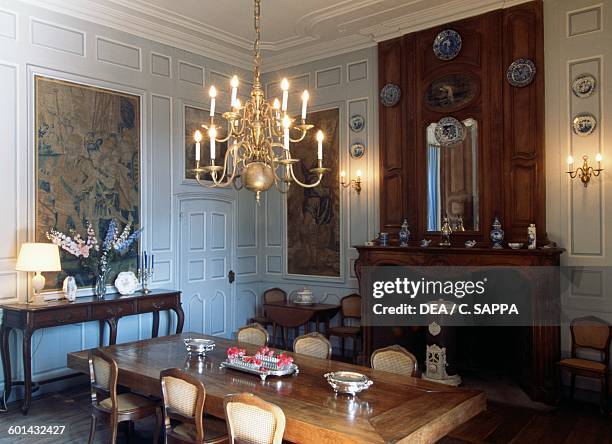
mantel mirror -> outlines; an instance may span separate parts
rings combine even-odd
[[[441,121],[432,123],[426,127],[427,189],[427,217],[426,226],[428,231],[440,231],[443,217],[448,216],[453,231],[478,231],[480,226],[479,215],[478,168],[478,122],[472,118],[468,118],[460,122],[448,117],[452,126],[447,134],[446,129],[440,126]]]

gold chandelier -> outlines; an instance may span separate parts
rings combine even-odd
[[[318,144],[317,167],[309,170],[318,177],[315,182],[309,184],[301,182],[294,174],[293,165],[301,161],[291,156],[290,143],[301,142],[313,125],[306,123],[306,112],[309,95],[306,89],[302,95],[301,119],[291,118],[287,112],[289,84],[286,78],[281,81],[282,102],[275,98],[272,104],[266,101],[260,78],[261,55],[260,50],[260,0],[254,0],[254,17],[255,39],[253,47],[254,57],[254,80],[250,97],[243,105],[237,97],[239,81],[236,75],[231,80],[231,110],[221,114],[227,127],[226,134],[220,134],[223,125],[218,125],[215,121],[215,103],[217,91],[213,85],[210,89],[210,123],[201,125],[207,132],[210,142],[210,165],[204,166],[200,164],[200,146],[203,136],[199,130],[194,133],[196,167],[192,170],[198,183],[203,186],[216,187],[227,187],[231,185],[238,189],[245,188],[255,193],[259,203],[261,194],[273,186],[282,193],[288,192],[290,185],[295,183],[302,187],[311,188],[320,184],[323,176],[329,169],[323,167],[323,152],[322,145],[324,137],[322,131],[318,131],[316,136]],[[228,147],[220,164],[216,163],[216,143],[227,143]],[[210,175],[211,181],[203,181],[203,175]]]

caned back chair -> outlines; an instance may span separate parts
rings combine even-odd
[[[229,437],[231,443],[240,444],[281,444],[285,427],[285,416],[282,410],[277,406],[267,402],[250,393],[244,393],[240,394],[227,396],[224,401],[225,414]]]
[[[591,316],[573,319],[570,324],[572,343],[571,357],[560,361],[559,364],[560,368],[571,373],[570,397],[574,398],[576,375],[586,377],[599,379],[601,386],[601,408],[603,412],[607,411],[608,403],[609,368],[611,333],[611,327],[609,323],[599,318]],[[589,350],[599,352],[599,360],[586,359],[578,356],[579,350]]]
[[[161,410],[155,401],[133,393],[125,393],[117,394],[118,367],[116,362],[108,355],[99,349],[93,349],[89,355],[89,365],[92,407],[90,430],[88,444],[93,443],[97,421],[99,419],[109,422],[111,430],[110,442],[113,444],[117,442],[118,426],[120,422],[128,421],[128,434],[133,432],[133,421],[150,416],[156,416],[156,428],[154,432],[154,439],[157,443],[161,426]]]
[[[351,338],[353,342],[353,358],[355,358],[357,351],[357,341],[360,336],[362,331],[361,326],[348,325],[347,321],[361,321],[361,297],[358,293],[353,293],[342,298],[340,303],[341,307],[340,314],[341,315],[340,326],[332,327],[328,328],[327,337],[337,336],[341,338],[341,348],[342,356],[345,356],[345,338]]]
[[[247,325],[240,328],[237,333],[237,341],[240,342],[254,345],[263,346],[267,345],[269,340],[269,336],[267,331],[264,327],[257,323],[254,323]]]
[[[403,347],[397,345],[393,345],[388,347],[382,348],[374,351],[371,356],[371,367],[376,370],[384,371],[397,374],[411,376],[415,376],[418,369],[418,362],[416,357],[410,352]]]
[[[163,398],[164,420],[164,427],[167,444],[176,443],[194,443],[198,444],[207,443],[223,443],[228,442],[225,422],[213,417],[204,417],[204,407],[206,392],[203,382],[195,377],[176,368],[163,370],[160,374],[160,381]]]
[[[313,332],[295,338],[293,345],[293,349],[295,353],[301,354],[323,359],[330,359],[332,354],[332,346],[330,342],[326,337],[319,333]]]

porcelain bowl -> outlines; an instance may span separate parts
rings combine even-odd
[[[508,243],[508,246],[513,249],[519,249],[523,247],[524,243],[516,242],[510,242],[512,243]]]

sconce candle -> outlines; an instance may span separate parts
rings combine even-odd
[[[201,132],[197,129],[194,135],[195,145],[195,158],[196,162],[200,161],[201,154],[200,149],[201,151],[201,147],[200,143],[203,137]]]
[[[591,179],[592,176],[598,177],[603,169],[601,166],[602,157],[600,153],[596,154],[597,168],[593,168],[592,166],[589,166],[588,160],[588,156],[583,156],[583,165],[575,170],[573,170],[573,160],[572,156],[568,156],[567,162],[568,162],[568,173],[571,179],[578,177],[586,188]]]
[[[359,168],[356,172],[356,178],[351,180],[347,184],[346,179],[346,173],[343,169],[340,173],[340,185],[344,188],[349,188],[349,187],[357,192],[359,195],[361,191],[361,184],[362,172]]]
[[[215,112],[216,95],[217,93],[215,86],[211,86],[209,90],[209,95],[211,99],[210,110],[210,117],[213,117]]]
[[[317,156],[318,160],[322,160],[323,156],[323,149],[322,144],[324,137],[323,133],[320,129],[317,133],[316,137],[318,144],[318,152]]]

